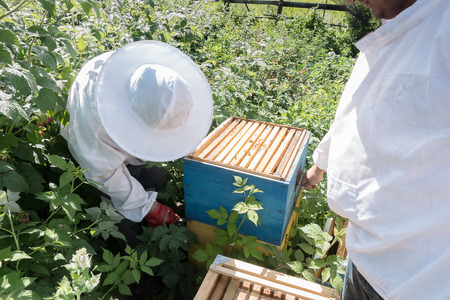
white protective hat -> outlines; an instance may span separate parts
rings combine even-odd
[[[203,73],[189,57],[176,48],[165,43],[156,41],[139,41],[127,45],[113,52],[103,65],[97,79],[96,94],[96,103],[101,123],[112,140],[121,148],[131,155],[143,160],[157,162],[174,160],[182,157],[192,152],[208,133],[211,124],[213,113],[213,102],[210,87]]]

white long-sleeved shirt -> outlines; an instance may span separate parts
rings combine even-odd
[[[341,98],[333,124],[313,155],[314,160],[318,167],[327,171],[328,185],[327,195],[330,209],[350,220],[346,240],[349,256],[362,274],[384,299],[450,299],[450,228],[450,120],[450,2],[446,0],[419,0],[413,5],[357,43],[360,53],[351,76]]]
[[[99,119],[95,98],[96,81],[103,64],[112,52],[107,52],[87,62],[80,71],[70,90],[67,108],[70,115],[70,122],[61,132],[67,141],[72,154],[81,167],[86,170],[84,174],[86,178],[98,183],[98,188],[111,197],[112,202],[117,211],[126,218],[136,222],[141,221],[148,212],[156,200],[157,193],[152,191],[146,191],[142,186],[128,171],[126,164],[136,165],[143,164],[142,160],[131,156],[113,142],[104,129]],[[116,121],[125,123],[128,121],[119,119]],[[144,138],[137,135],[136,139]],[[131,130],[129,134],[134,134]]]

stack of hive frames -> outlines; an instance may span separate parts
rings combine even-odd
[[[325,286],[261,267],[241,261],[218,255],[211,266],[198,291],[194,300],[217,300],[215,299],[232,300],[256,299],[267,300],[336,300],[340,299],[338,292],[334,289]]]
[[[308,131],[298,128],[273,124],[259,121],[236,118],[229,118],[209,136],[196,150],[192,155],[193,158],[229,167],[279,179],[286,179],[293,163],[297,152],[309,136]]]

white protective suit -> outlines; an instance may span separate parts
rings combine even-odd
[[[429,300],[450,299],[450,186],[450,0],[419,0],[411,6],[357,43],[360,53],[351,76],[340,101],[333,124],[313,155],[316,165],[328,173],[328,201],[331,209],[349,220],[346,242],[349,256],[360,272],[384,299],[410,299]]]
[[[138,165],[145,163],[141,160],[131,156],[125,151],[116,145],[107,134],[99,119],[95,98],[95,89],[98,75],[104,63],[113,52],[107,52],[87,62],[80,71],[70,90],[67,109],[70,114],[70,122],[61,132],[67,141],[72,154],[82,168],[86,169],[85,177],[97,183],[99,189],[110,196],[116,210],[126,218],[135,222],[140,222],[149,211],[156,200],[157,193],[152,191],[146,191],[143,187],[128,171],[125,164]],[[123,119],[118,119],[117,122],[128,122]],[[132,130],[128,134],[133,135]],[[142,138],[136,135],[136,139]]]

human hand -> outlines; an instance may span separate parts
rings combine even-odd
[[[326,171],[322,170],[314,164],[304,175],[301,182],[301,188],[305,190],[318,188],[317,187],[317,183],[321,181],[325,172]]]
[[[164,205],[160,203],[157,203],[157,206],[155,210],[147,214],[144,218],[146,221],[148,226],[153,227],[157,227],[163,225],[167,225],[176,223],[176,221],[180,220],[180,217],[176,214],[174,212],[171,208]]]

